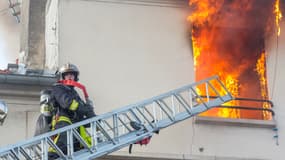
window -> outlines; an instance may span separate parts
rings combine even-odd
[[[267,83],[266,66],[266,49],[265,47],[266,37],[274,32],[275,22],[274,7],[274,1],[264,1],[264,3],[258,3],[255,1],[236,1],[218,1],[214,4],[202,1],[197,1],[190,4],[193,10],[188,19],[190,20],[192,25],[191,32],[196,79],[197,81],[213,75],[218,75],[231,93],[237,99],[202,114],[200,116],[253,119],[264,120],[272,120],[273,111],[271,110],[272,104],[269,100],[269,96]],[[268,13],[263,11],[268,9]],[[203,95],[206,93],[199,93]]]

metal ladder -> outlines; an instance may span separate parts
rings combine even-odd
[[[21,160],[33,160],[37,159],[48,160],[48,148],[53,148],[61,158],[58,159],[83,159],[94,159],[112,152],[151,136],[157,131],[203,112],[214,107],[222,104],[233,99],[230,93],[220,81],[216,75],[207,79],[171,91],[149,99],[133,104],[124,107],[105,114],[100,115],[83,121],[30,139],[17,144],[6,147],[0,149],[0,160],[8,160],[12,159]],[[52,137],[60,133],[64,133],[65,131],[67,134],[67,140],[68,144],[67,149],[67,153],[63,153],[57,145],[52,141]],[[88,131],[91,137],[91,146],[87,144],[78,132],[78,127],[87,124],[91,125]],[[80,142],[82,149],[78,151],[74,152],[74,137]],[[141,126],[135,129],[131,124],[132,121]],[[206,93],[206,97],[201,97],[198,93]]]

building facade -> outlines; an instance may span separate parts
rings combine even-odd
[[[100,1],[94,0],[53,0],[48,2],[46,13],[47,17],[46,30],[46,63],[51,68],[55,68],[65,63],[70,62],[76,64],[80,69],[80,82],[87,86],[87,90],[95,103],[95,110],[96,114],[102,114],[132,103],[160,94],[184,85],[193,83],[195,79],[194,61],[192,51],[190,25],[187,18],[191,12],[186,1],[171,0],[167,1],[159,0],[150,1],[128,0],[124,1],[114,0],[104,0]],[[285,35],[282,31],[285,26],[284,18],[281,24],[281,34],[276,42],[276,37],[271,39],[266,48],[268,52],[267,61],[268,86],[271,100],[274,104],[275,119],[269,121],[241,119],[227,119],[207,118],[202,121],[197,117],[184,121],[178,124],[162,130],[159,134],[154,136],[149,146],[134,146],[133,154],[129,155],[127,149],[123,149],[102,159],[198,159],[220,160],[224,159],[239,160],[266,160],[281,160],[285,156],[284,151],[285,108],[281,106],[285,103],[283,97],[285,74],[281,71],[285,66]],[[35,121],[38,114],[38,108],[36,94],[24,103],[32,109],[19,110],[14,101],[19,101],[21,97],[14,98],[6,97],[7,102],[16,110],[11,110],[6,122],[1,129],[3,136],[1,136],[1,145],[10,144],[22,139],[32,137]],[[24,134],[11,135],[11,131]]]

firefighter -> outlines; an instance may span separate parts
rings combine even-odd
[[[56,110],[54,107],[54,102],[52,98],[51,91],[50,89],[45,89],[40,92],[40,111],[41,113],[38,118],[36,123],[36,127],[34,136],[36,136],[50,131],[51,129],[51,125],[52,117],[56,114]]]
[[[67,85],[60,83],[56,83],[52,88],[52,94],[55,100],[55,106],[57,109],[57,113],[54,117],[52,121],[52,130],[64,127],[79,121],[95,116],[94,110],[92,105],[90,101],[84,102],[80,97],[74,88],[74,86]],[[59,73],[60,80],[68,80],[79,81],[79,71],[77,67],[73,64],[67,63],[60,68]],[[62,150],[65,155],[67,151],[67,136],[65,131],[64,133],[58,134],[54,139],[54,143]],[[49,148],[49,159],[54,159],[58,158],[58,156],[53,148]],[[74,151],[78,150],[78,145],[73,145],[75,146]]]

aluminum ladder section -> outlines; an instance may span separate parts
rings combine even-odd
[[[59,159],[79,159],[83,160],[88,159],[94,159],[120,149],[131,144],[153,135],[156,131],[174,124],[178,122],[194,116],[207,110],[224,103],[233,99],[231,95],[224,85],[223,85],[216,75],[207,79],[171,91],[149,99],[133,104],[124,107],[105,114],[100,115],[45,134],[33,138],[17,144],[0,149],[0,160],[6,160],[13,159],[20,160],[25,159],[30,160],[39,159],[48,160],[48,148],[54,148],[60,157]],[[53,135],[65,133],[67,133],[67,140],[68,144],[67,149],[67,153],[63,153],[52,140]],[[78,127],[89,123],[90,127],[88,131],[91,137],[91,146],[83,140],[78,131]],[[82,149],[78,151],[74,151],[74,140],[76,139],[81,143]],[[139,128],[131,125],[131,121],[139,124]],[[201,97],[199,93],[203,93],[206,97]]]

